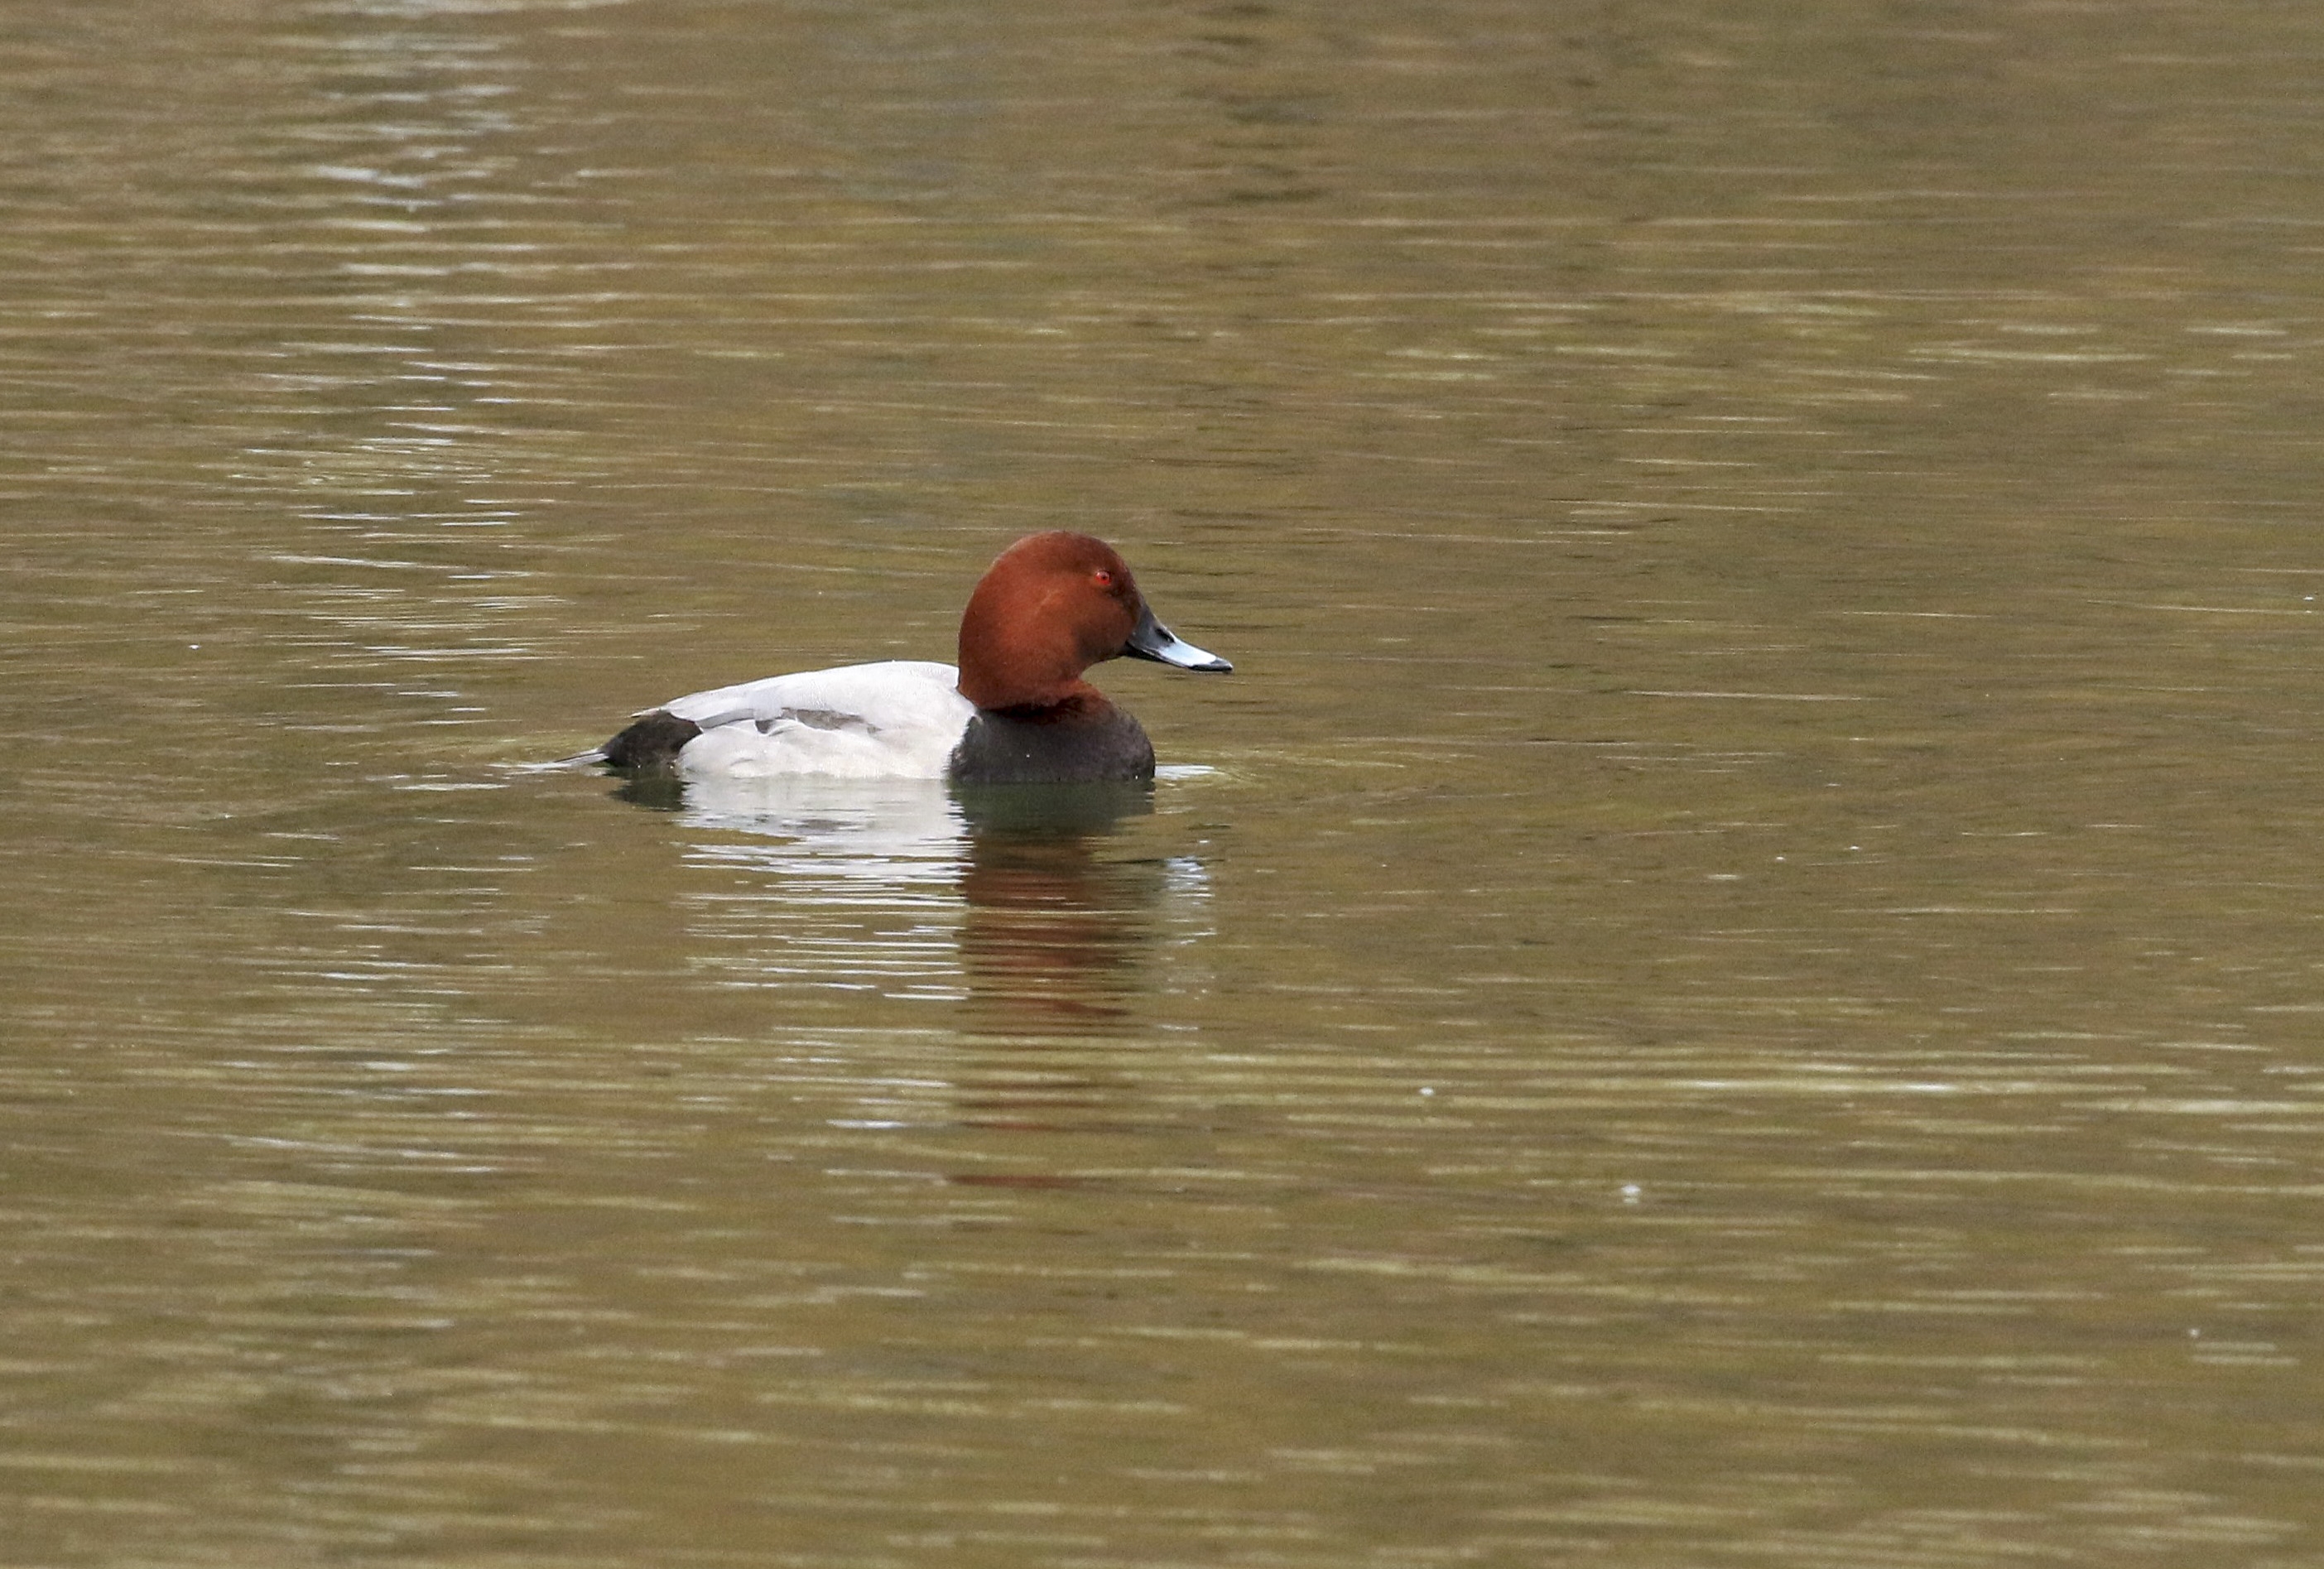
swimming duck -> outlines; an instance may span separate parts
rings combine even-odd
[[[972,592],[960,625],[958,667],[930,661],[887,661],[793,673],[692,694],[646,711],[597,750],[604,763],[624,771],[737,778],[795,775],[947,779],[965,784],[1151,780],[1154,751],[1140,725],[1082,678],[1088,666],[1125,655],[1197,671],[1228,672],[1230,662],[1179,639],[1154,617],[1123,558],[1107,543],[1085,534],[1055,531],[1022,538],[996,558]]]

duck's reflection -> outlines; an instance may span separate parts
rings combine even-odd
[[[922,888],[934,875],[945,874],[964,851],[964,817],[940,781],[914,780],[836,780],[810,776],[779,776],[761,779],[638,779],[623,785],[617,794],[650,808],[678,810],[687,826],[741,836],[726,843],[740,854],[715,856],[717,860],[746,859],[786,871],[859,881],[893,878]]]
[[[1161,863],[1149,860],[1106,858],[1099,851],[1126,821],[1153,812],[1152,788],[1141,785],[1001,786],[964,794],[961,803],[969,829],[969,849],[959,884],[965,909],[961,953],[972,1003],[986,1023],[1001,1023],[1019,1033],[1065,1034],[1118,1030],[1130,1020],[1139,958],[1150,941],[1167,879]]]
[[[677,811],[687,826],[708,831],[691,848],[698,861],[777,872],[752,893],[714,896],[715,925],[730,936],[746,909],[755,952],[747,961],[721,941],[715,966],[730,983],[851,991],[922,1001],[948,994],[968,1009],[960,1025],[977,1036],[1058,1037],[1119,1032],[1130,1025],[1149,950],[1169,923],[1168,909],[1203,892],[1201,867],[1189,859],[1122,854],[1124,830],[1154,812],[1152,787],[1139,785],[1010,786],[955,792],[938,781],[787,780],[632,780],[617,793],[644,807]]]

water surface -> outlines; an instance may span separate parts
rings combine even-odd
[[[1261,5],[1025,5],[130,0],[18,5],[0,26],[0,502],[12,570],[0,643],[18,748],[0,783],[0,1477],[11,1563],[558,1564],[2312,1564],[2324,1524],[2324,1201],[2317,683],[2320,19],[2292,6]],[[1149,799],[1010,816],[916,788],[689,792],[635,800],[586,771],[537,771],[676,692],[843,659],[946,656],[966,586],[1017,533],[1065,525],[1117,540],[1170,623],[1238,663],[1225,681],[1105,667],[1169,765]]]

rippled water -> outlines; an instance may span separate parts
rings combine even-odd
[[[26,4],[0,17],[1,671],[18,743],[0,780],[1,1561],[29,1565],[519,1564],[2313,1564],[2324,1551],[2324,1169],[2317,508],[2324,409],[2324,15],[2296,5],[1240,4],[1056,7],[493,0]],[[1238,663],[1227,681],[1107,666],[1167,764],[1152,797],[1014,808],[912,788],[646,792],[545,763],[678,691],[835,660],[946,656],[966,586],[1017,533],[1065,524],[1117,540],[1171,624]]]

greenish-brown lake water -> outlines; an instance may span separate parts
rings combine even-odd
[[[28,1566],[1165,1566],[2312,1564],[2324,1561],[2323,693],[2324,11],[2263,0],[2129,5],[968,4],[673,0],[23,0],[0,19],[0,685],[14,734],[0,821],[0,1562]],[[674,694],[787,669],[949,652],[968,585],[1011,538],[1060,526],[1117,541],[1167,620],[1239,668],[1224,679],[1103,667],[1166,764],[1149,808],[1078,823],[995,821],[915,788],[706,791],[641,804],[556,760]]]

